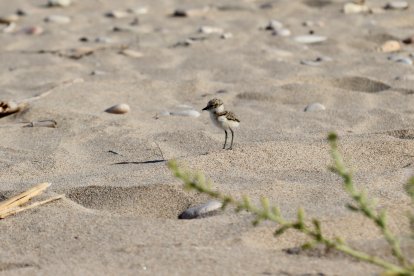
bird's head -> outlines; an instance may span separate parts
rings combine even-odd
[[[205,108],[201,109],[204,111],[204,110],[211,111],[219,111],[223,109],[224,111],[223,101],[219,99],[215,98],[215,99],[210,100]]]

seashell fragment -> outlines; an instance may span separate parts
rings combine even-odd
[[[201,33],[210,34],[221,34],[225,31],[223,29],[216,27],[207,26],[203,26],[199,28],[199,32]]]
[[[29,105],[26,103],[21,103],[19,104],[13,101],[0,101],[0,118],[3,117],[7,116],[20,111],[24,110]]]
[[[60,24],[67,24],[71,22],[71,19],[69,17],[61,15],[50,15],[45,18],[45,22],[50,22]]]
[[[144,55],[140,52],[133,50],[129,49],[125,49],[120,52],[120,53],[126,56],[132,57],[135,58],[139,58],[143,56]]]
[[[322,111],[326,109],[325,106],[320,103],[316,102],[316,103],[309,104],[309,105],[305,107],[304,111],[307,112]]]
[[[381,46],[379,50],[386,53],[388,52],[392,52],[399,51],[401,49],[401,45],[398,41],[394,40],[391,40],[387,41]]]
[[[115,114],[124,114],[129,112],[130,110],[130,109],[129,105],[125,104],[121,103],[123,104],[118,104],[108,108],[108,109],[105,110],[105,112]]]
[[[71,4],[71,0],[48,0],[48,6],[53,7],[66,7],[70,5]]]
[[[56,121],[52,119],[47,119],[49,120],[45,120],[33,121],[23,127],[44,127],[55,128],[57,127],[57,123]]]
[[[189,219],[200,218],[208,216],[214,214],[214,211],[216,211],[222,207],[222,203],[218,201],[214,200],[213,200],[204,204],[192,207],[184,211],[184,212],[179,215],[179,219]]]
[[[307,35],[300,35],[302,36],[297,36],[293,39],[297,42],[304,44],[313,44],[320,43],[327,40],[327,38],[323,36]]]

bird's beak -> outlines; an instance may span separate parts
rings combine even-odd
[[[202,109],[202,111],[210,109],[209,108],[209,106],[206,106],[206,107]]]

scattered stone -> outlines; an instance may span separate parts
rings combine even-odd
[[[17,9],[19,10],[16,10],[16,14],[19,16],[26,16],[27,14],[27,12],[21,9]]]
[[[311,112],[318,111],[322,111],[326,109],[325,106],[320,103],[316,102],[316,103],[309,104],[309,105],[305,107],[304,112]]]
[[[209,11],[210,8],[206,6],[206,7],[199,8],[181,9],[177,9],[173,12],[172,16],[177,17],[188,17],[201,16],[205,14]]]
[[[410,75],[397,76],[395,79],[395,80],[406,81],[414,81],[414,74],[412,74]]]
[[[399,51],[401,49],[401,45],[398,41],[394,40],[388,40],[390,41],[386,41],[380,48],[380,51],[385,52],[385,53]]]
[[[203,26],[199,28],[198,32],[206,34],[221,34],[225,31],[222,29],[217,27]]]
[[[327,40],[327,38],[323,36],[309,35],[300,35],[302,36],[297,36],[293,39],[297,42],[304,44],[313,44],[320,43]]]
[[[55,128],[57,127],[57,123],[56,121],[52,119],[49,119],[47,120],[33,121],[23,127],[44,127]]]
[[[134,50],[129,49],[125,49],[120,52],[120,53],[126,56],[136,58],[140,58],[144,55],[142,53]]]
[[[282,29],[274,30],[272,33],[272,35],[277,36],[286,37],[291,35],[291,31],[290,30],[285,28],[280,28]]]
[[[16,14],[11,14],[9,15],[0,17],[0,24],[8,24],[16,22],[19,20],[19,16]]]
[[[131,26],[138,26],[140,22],[138,18],[136,17],[128,24]]]
[[[67,24],[71,22],[71,19],[69,17],[61,15],[50,15],[45,18],[45,22],[50,22],[60,24]]]
[[[170,115],[175,116],[194,117],[197,118],[198,116],[199,118],[200,114],[198,111],[194,110],[183,110],[181,111],[174,111],[170,112]]]
[[[407,44],[413,44],[414,42],[414,36],[412,36],[407,38],[401,41],[404,43]]]
[[[118,18],[125,18],[129,16],[129,13],[128,13],[124,11],[119,10],[115,10],[113,11],[107,12],[105,15],[108,17],[120,19]]]
[[[44,29],[42,27],[38,26],[30,26],[32,27],[27,27],[23,29],[23,31],[25,34],[32,35],[39,35],[43,33],[44,31]]]
[[[125,104],[117,104],[105,110],[105,112],[115,114],[124,114],[129,112],[130,110],[130,109],[129,105]]]
[[[9,24],[5,27],[2,29],[3,34],[4,33],[11,33],[15,31],[16,29],[16,25],[17,27],[16,23],[11,23]]]
[[[66,7],[70,5],[71,5],[71,0],[48,0],[48,6],[53,7]]]
[[[143,15],[148,13],[148,8],[146,7],[139,7],[137,8],[133,8],[133,9],[131,8],[127,10],[129,12],[136,15]]]
[[[221,34],[220,38],[221,37],[223,39],[229,39],[233,37],[233,34],[229,32],[228,32]]]
[[[107,73],[103,71],[95,70],[90,73],[92,76],[97,76],[106,75]]]
[[[387,3],[384,7],[384,9],[401,10],[408,9],[409,5],[407,1],[394,1]]]
[[[112,41],[110,38],[106,37],[97,37],[96,39],[95,37],[95,42],[98,43],[111,43]]]
[[[328,57],[318,57],[314,60],[301,60],[300,63],[304,65],[315,66],[320,66],[322,63],[332,61],[332,58]]]
[[[269,30],[274,31],[282,29],[284,27],[282,22],[275,20],[270,20],[268,24],[267,26],[266,24],[265,30]]]
[[[87,42],[90,40],[86,37],[82,37],[78,39],[80,40],[78,41],[83,42]]]
[[[350,3],[346,3],[343,8],[343,12],[346,14],[350,14],[365,13],[369,12],[370,10],[366,5],[362,4]]]
[[[186,210],[182,213],[180,214],[178,218],[181,219],[189,219],[202,218],[207,216],[212,215],[216,212],[222,207],[222,203],[218,201],[214,200],[213,200],[204,204],[192,207]]]

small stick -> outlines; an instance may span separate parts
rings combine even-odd
[[[3,219],[11,215],[12,215],[16,214],[25,210],[31,209],[44,204],[60,199],[64,197],[63,193],[62,195],[58,195],[48,199],[42,201],[36,202],[30,205],[24,207],[16,208],[15,208],[11,210],[3,210],[6,212],[1,212],[0,210],[0,219]]]
[[[0,212],[16,207],[25,203],[29,201],[33,197],[38,195],[48,188],[51,184],[49,183],[41,183],[22,193],[0,203]]]
[[[163,160],[166,160],[161,149],[159,145],[155,140],[154,142],[156,145],[158,149],[159,150]]]

